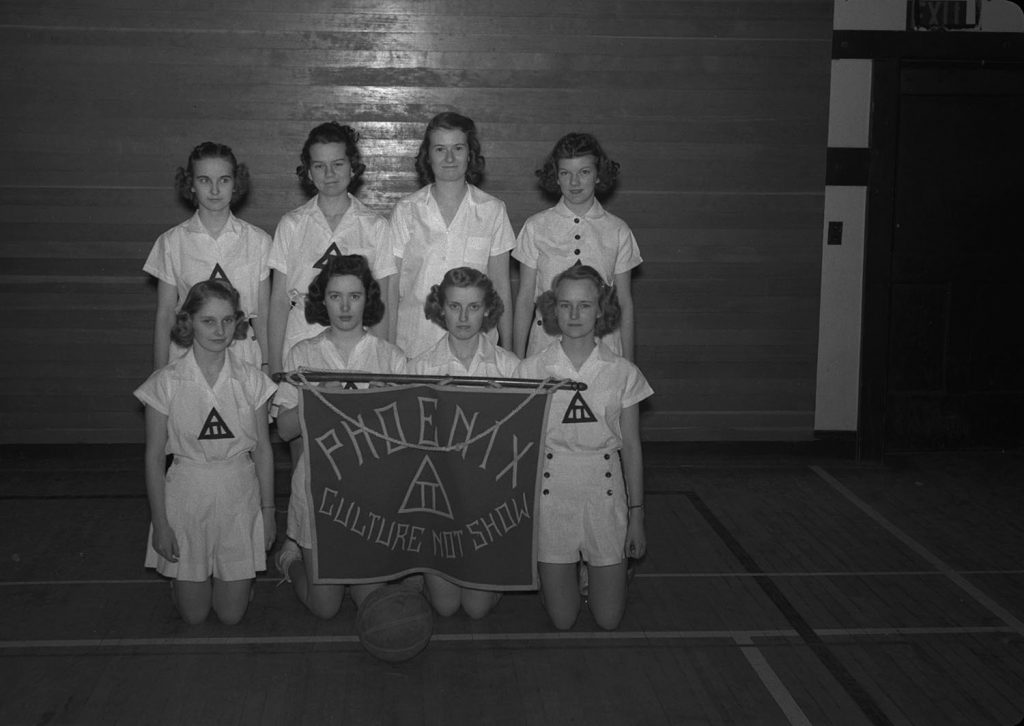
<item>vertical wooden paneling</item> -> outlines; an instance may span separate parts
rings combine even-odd
[[[224,7],[188,0],[143,4],[114,0],[7,0],[0,9],[0,325],[6,335],[0,437],[3,442],[141,441],[143,417],[130,392],[149,372],[154,293],[140,267],[157,235],[189,214],[172,193],[173,172],[196,142],[208,139],[230,144],[253,173],[254,189],[239,215],[272,232],[280,214],[304,201],[293,173],[304,134],[316,123],[335,118],[359,128],[368,171],[360,196],[382,212],[417,186],[411,160],[426,121],[437,111],[456,108],[478,121],[488,162],[484,188],[507,201],[514,227],[550,203],[536,188],[533,171],[557,138],[570,130],[593,131],[622,166],[620,185],[606,206],[631,223],[646,261],[635,277],[639,360],[657,392],[642,418],[647,439],[790,439],[810,436],[812,425],[832,3],[827,0],[569,0],[502,0],[299,0],[289,3],[255,0]]]

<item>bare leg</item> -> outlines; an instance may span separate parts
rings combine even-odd
[[[553,624],[558,630],[567,630],[573,627],[577,619],[580,605],[576,564],[555,564],[542,562],[538,564],[543,602]]]
[[[345,585],[318,585],[310,582],[304,562],[311,561],[313,554],[311,549],[301,548],[302,560],[296,560],[290,565],[288,573],[298,598],[314,615],[324,619],[333,618],[339,610],[345,593]]]
[[[248,606],[253,579],[226,581],[213,578],[212,596],[213,608],[221,622],[226,625],[234,625],[240,622],[246,611]]]
[[[205,621],[211,608],[212,600],[212,586],[210,580],[200,582],[177,580],[172,583],[172,598],[182,618],[186,623],[194,625]]]
[[[617,564],[606,566],[593,566],[587,565],[589,577],[589,604],[591,612],[598,626],[606,630],[615,630],[619,625],[625,609],[627,584],[626,579],[627,562],[624,560]]]
[[[461,605],[470,618],[475,619],[480,619],[487,615],[497,604],[501,598],[502,592],[484,590],[469,588],[461,588]]]
[[[461,588],[440,576],[424,573],[424,580],[429,600],[438,614],[444,617],[451,616],[458,611],[461,600]]]

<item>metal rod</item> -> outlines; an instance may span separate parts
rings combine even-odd
[[[444,383],[461,386],[497,386],[509,388],[536,388],[540,386],[547,388],[560,387],[580,391],[587,389],[587,383],[563,380],[495,378],[466,376],[432,376],[405,374],[379,374],[318,369],[300,368],[296,371],[274,373],[272,377],[275,382],[286,381],[293,384],[302,384],[301,374],[307,382],[382,382],[398,384],[440,384]]]

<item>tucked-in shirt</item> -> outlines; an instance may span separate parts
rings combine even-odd
[[[433,375],[442,376],[449,375],[503,378],[513,377],[520,362],[519,358],[512,353],[494,344],[484,335],[479,335],[477,349],[467,369],[450,348],[449,336],[445,335],[429,349],[412,360],[409,365],[409,372],[418,375]]]
[[[536,270],[536,283],[532,294],[534,299],[549,289],[555,276],[569,267],[579,264],[594,267],[609,285],[614,284],[615,275],[631,270],[643,262],[635,238],[627,224],[620,218],[606,211],[596,199],[585,215],[577,215],[567,207],[562,198],[556,206],[536,214],[527,219],[519,234],[513,256],[522,263]],[[530,329],[527,356],[538,353],[556,339],[544,332],[537,315]],[[607,336],[605,341],[616,353],[621,352],[621,343],[618,335]]]
[[[320,271],[330,256],[356,254],[366,256],[375,280],[380,281],[396,272],[394,257],[388,245],[387,222],[383,217],[349,194],[349,207],[333,231],[330,227],[315,196],[307,203],[285,214],[277,226],[269,256],[269,267],[287,275],[288,288],[287,293],[292,305],[286,325],[282,356],[286,355],[291,347],[300,340],[317,335],[323,328],[319,325],[305,322],[304,306],[309,285]]]
[[[253,450],[258,442],[257,410],[273,396],[276,387],[269,377],[253,366],[228,354],[214,386],[210,386],[197,363],[193,352],[190,348],[186,353],[152,374],[134,393],[141,402],[168,417],[168,433],[165,453],[200,462],[222,461]]]
[[[241,309],[249,316],[267,315],[258,307],[258,293],[260,284],[269,277],[268,259],[272,240],[265,231],[238,218],[232,214],[218,236],[212,236],[201,222],[197,211],[191,218],[162,234],[155,243],[143,267],[144,271],[164,282],[177,288],[179,309],[191,287],[199,282],[210,279],[221,279],[227,281],[239,292]]]
[[[390,218],[390,236],[392,253],[401,259],[397,332],[397,343],[413,359],[445,335],[445,331],[424,317],[424,304],[432,285],[439,284],[447,270],[464,266],[486,273],[489,259],[510,251],[516,243],[504,202],[470,184],[450,225],[446,225],[432,192],[433,185],[428,185],[398,201]]]
[[[639,369],[634,364],[615,354],[600,341],[578,371],[563,350],[560,342],[555,342],[538,354],[523,360],[516,372],[517,377],[540,379],[551,377],[586,383],[588,388],[583,391],[559,390],[553,393],[546,424],[546,446],[553,451],[573,452],[606,451],[622,448],[621,417],[622,409],[637,404],[654,393]]]
[[[348,361],[344,358],[330,339],[330,328],[317,336],[299,341],[285,356],[284,367],[287,372],[303,367],[324,370],[393,374],[403,374],[407,372],[407,358],[397,346],[366,332],[351,352]],[[279,412],[296,407],[299,400],[298,389],[289,383],[282,382],[273,403]],[[364,389],[369,384],[361,383],[356,386]]]

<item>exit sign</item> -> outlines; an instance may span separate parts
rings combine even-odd
[[[939,30],[972,28],[977,26],[979,14],[978,0],[912,0],[912,21],[915,30]]]

